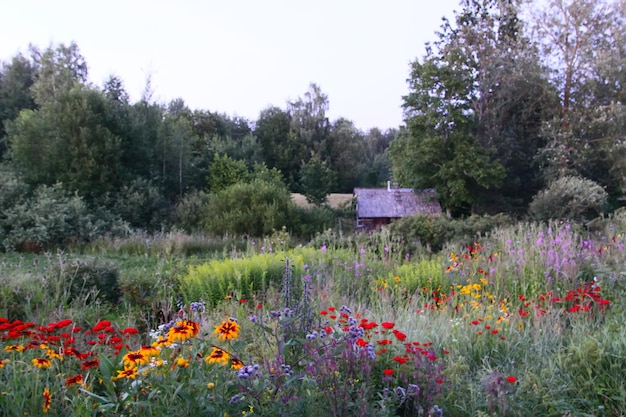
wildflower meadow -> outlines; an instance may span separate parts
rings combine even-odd
[[[4,258],[0,271],[3,288],[0,309],[0,416],[11,416],[433,416],[626,416],[626,338],[625,323],[626,221],[617,216],[595,231],[566,223],[521,224],[471,239],[471,243],[450,244],[440,252],[405,253],[403,244],[386,235],[359,242],[328,236],[302,248],[257,241],[214,258],[182,257],[162,252],[125,253],[109,248],[92,248],[89,254],[119,265],[119,298],[113,301],[98,297],[97,290],[70,294],[51,279],[53,271],[72,269],[65,256],[46,254]]]

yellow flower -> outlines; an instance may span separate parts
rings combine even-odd
[[[42,410],[44,414],[48,414],[47,413],[51,406],[51,401],[52,399],[49,388],[46,387],[43,392],[43,397]]]
[[[135,367],[141,364],[146,364],[149,362],[149,358],[143,354],[141,350],[139,351],[128,352],[123,358],[123,363],[125,368]]]
[[[213,389],[215,386],[216,385],[212,382],[211,382],[207,384],[207,388],[209,389]]]
[[[179,320],[173,327],[169,329],[168,334],[168,339],[172,342],[181,341],[181,342],[186,340],[197,335],[199,331],[199,326],[195,322],[188,320]]]
[[[220,325],[216,326],[214,332],[218,337],[218,339],[224,341],[228,340],[235,339],[239,336],[240,327],[236,320],[232,318],[229,318],[228,321],[223,321]]]
[[[217,363],[222,365],[226,365],[226,362],[227,364],[229,358],[229,354],[225,351],[219,348],[215,347],[214,346],[213,350],[210,355],[205,358],[205,360],[208,364]]]
[[[7,352],[22,352],[25,350],[24,346],[20,345],[8,345],[4,347],[4,350]]]
[[[186,359],[181,357],[177,357],[175,361],[175,366],[182,368],[185,368],[189,366],[189,361]]]
[[[135,367],[131,367],[127,368],[124,368],[124,370],[119,370],[117,371],[118,375],[117,376],[112,378],[113,380],[126,379],[135,379],[137,374],[138,369]]]
[[[32,359],[32,361],[33,365],[37,367],[42,369],[45,368],[49,368],[51,365],[51,363],[49,359],[45,358],[34,358],[36,359]]]
[[[243,367],[244,366],[243,362],[239,359],[235,357],[232,357],[231,360],[231,368],[235,370],[237,370]]]

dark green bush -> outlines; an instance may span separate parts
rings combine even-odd
[[[82,198],[65,190],[62,184],[58,183],[52,186],[38,186],[32,195],[24,195],[15,201],[13,205],[5,209],[0,217],[0,229],[2,229],[2,244],[5,250],[17,250],[31,252],[38,252],[56,247],[63,247],[67,245],[87,242],[107,234],[119,234],[127,230],[127,225],[110,212],[102,209],[91,210]]]
[[[122,188],[117,196],[112,211],[116,213],[124,220],[129,223],[131,227],[150,231],[159,230],[168,223],[166,212],[167,203],[158,187],[150,181],[141,178],[137,178]]]
[[[84,259],[76,259],[55,263],[48,272],[49,275],[48,280],[50,287],[60,288],[56,290],[52,289],[52,292],[63,292],[63,297],[68,303],[78,299],[88,304],[98,300],[107,302],[115,305],[120,299],[121,293],[118,282],[120,274],[118,268],[113,262],[106,260],[99,260],[95,258],[88,258]]]
[[[203,230],[208,214],[207,208],[209,201],[209,194],[202,191],[198,191],[187,194],[177,205],[175,211],[175,226],[189,233],[195,233]]]
[[[295,205],[292,201],[289,191],[284,185],[256,179],[250,182],[239,182],[211,195],[208,207],[208,216],[206,220],[206,228],[208,232],[218,235],[224,235],[228,234],[235,235],[266,236],[290,223],[290,216],[294,209]]]
[[[592,180],[571,176],[567,176],[557,179],[548,188],[541,191],[534,197],[529,207],[529,213],[533,219],[541,221],[556,219],[578,221],[589,221],[603,214],[607,208],[608,200],[608,195],[604,189]]]

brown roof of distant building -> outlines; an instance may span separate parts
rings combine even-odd
[[[436,197],[437,195],[435,189],[426,189],[415,192],[409,188],[355,188],[354,193],[356,197],[357,205],[357,218],[399,218],[419,214],[441,214],[441,207]]]

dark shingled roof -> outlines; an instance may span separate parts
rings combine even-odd
[[[409,188],[355,188],[354,193],[356,197],[357,205],[357,218],[399,218],[419,214],[441,214],[442,210],[440,205],[436,198],[437,195],[435,189],[426,189],[415,192]]]

